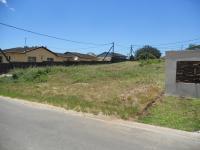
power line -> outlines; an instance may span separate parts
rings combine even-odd
[[[183,44],[175,45],[169,46],[165,46],[157,47],[155,48],[164,49],[170,49],[179,48],[183,46],[184,47],[188,47],[190,43],[185,44],[187,43]],[[196,42],[194,43],[191,44],[199,45],[200,43],[200,42]]]
[[[80,50],[87,50],[97,48],[101,48],[106,46],[107,45],[102,45],[90,47],[86,47],[78,48],[75,49],[75,48],[68,49],[63,47],[61,48],[62,47],[57,47],[49,45],[47,45],[47,47],[59,50],[65,51],[72,50],[72,51],[75,50],[79,49]],[[45,45],[45,44],[44,43],[44,45]]]
[[[91,45],[110,45],[111,43],[104,44],[100,44],[89,42],[78,41],[72,40],[67,39],[54,36],[50,35],[37,32],[29,30],[22,28],[17,27],[12,25],[10,25],[0,22],[0,26],[1,25],[12,28],[26,32],[41,36],[42,36],[55,39],[64,41],[69,42],[80,44]]]
[[[129,47],[121,44],[114,44],[117,46],[124,48],[129,49]]]
[[[200,40],[200,38],[197,38],[188,40],[182,41],[180,41],[168,43],[163,43],[154,45],[154,46],[158,46],[169,45],[173,45],[180,44],[187,43],[195,41]]]
[[[54,36],[50,35],[37,32],[29,30],[22,28],[17,27],[12,25],[10,25],[0,22],[0,26],[1,25],[12,28],[26,32],[41,36],[42,36],[55,39],[64,41],[69,42],[75,43],[78,44],[91,45],[100,46],[109,45],[113,43],[100,44],[89,42],[78,41],[72,40],[67,39]],[[173,42],[169,43],[153,44],[151,45],[156,47],[159,48],[159,47],[162,48],[159,46],[171,45],[171,46],[175,45],[174,46],[178,44],[182,45],[182,44],[191,42],[195,41],[200,40],[200,38],[197,38],[188,40]],[[137,47],[141,47],[145,45],[146,44],[141,45],[143,44],[135,44],[132,46]],[[115,44],[121,47],[127,48],[128,50],[128,47],[120,44]]]
[[[135,44],[132,46],[141,47],[145,45],[151,45],[155,47],[164,46],[169,45],[170,46],[174,46],[179,44],[180,45],[189,43],[188,44],[191,42],[198,41],[200,40],[200,37],[192,39],[181,41],[171,42],[167,43],[153,44]],[[125,45],[120,45],[123,46]]]

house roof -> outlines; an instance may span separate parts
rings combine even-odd
[[[56,53],[57,56],[63,57],[67,58],[65,57],[70,58],[68,57],[72,58],[74,56],[70,55],[72,56],[66,54],[60,53]]]
[[[118,57],[128,57],[122,54],[117,53],[113,53],[109,52],[110,53],[106,52],[104,52],[100,54],[96,57],[105,57],[107,55],[107,57],[113,57],[111,56]],[[107,54],[107,53],[108,53],[109,54]]]
[[[88,52],[90,53],[87,53],[87,55],[94,56],[96,57],[96,54],[92,52]]]
[[[15,48],[6,49],[2,50],[6,53],[9,52],[21,53],[24,53],[31,50],[39,48],[37,47],[17,47]]]
[[[51,54],[52,52],[55,56],[57,54],[51,51],[45,47],[41,46],[42,47],[18,47],[14,48],[6,49],[3,50],[4,53],[26,53],[37,49],[42,48],[50,52]]]
[[[75,52],[66,52],[63,54],[74,57],[75,56],[79,57],[80,58],[93,59],[97,58],[94,56],[89,55],[87,54],[83,54]]]

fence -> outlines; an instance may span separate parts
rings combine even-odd
[[[0,63],[0,74],[6,73],[10,70],[16,68],[20,68],[37,67],[54,66],[64,66],[81,65],[90,65],[105,64],[109,64],[113,62],[103,61],[87,61],[89,62],[84,61],[74,62],[70,61],[68,62],[12,62],[11,64],[7,63]]]

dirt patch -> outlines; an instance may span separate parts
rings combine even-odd
[[[137,113],[138,117],[139,116],[147,115],[148,113],[149,108],[153,106],[155,104],[160,101],[162,101],[162,99],[164,95],[164,91],[162,91],[158,96],[153,99],[148,103],[147,104],[142,111]]]
[[[138,86],[127,90],[120,95],[119,98],[125,105],[132,106],[137,106],[135,105],[139,106],[140,110],[143,110],[146,106],[148,103],[152,101],[152,99],[156,99],[157,96],[159,92],[160,94],[161,89],[155,86],[151,85],[138,85]]]

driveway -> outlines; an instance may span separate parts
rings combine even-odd
[[[200,150],[200,134],[187,132],[171,129],[158,127],[136,123],[118,120],[107,120],[81,115],[83,114],[69,112],[57,109],[53,109],[48,106],[21,101],[8,98],[0,97],[0,150]]]

